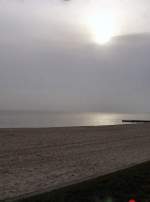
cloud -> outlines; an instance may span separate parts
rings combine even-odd
[[[113,5],[117,5],[113,2],[118,2],[117,6],[120,10],[120,14],[124,10],[123,14],[127,17],[125,31],[119,36],[114,38],[109,46],[98,46],[90,42],[89,36],[84,28],[78,21],[83,10],[90,1],[73,1],[66,5],[59,1],[39,1],[35,4],[34,0],[31,1],[21,1],[21,3],[0,3],[0,25],[1,29],[0,36],[0,110],[5,109],[51,110],[72,111],[101,111],[124,112],[130,112],[147,111],[150,106],[150,96],[149,92],[150,80],[149,56],[150,48],[150,35],[148,34],[149,28],[146,23],[143,23],[143,19],[148,23],[149,21],[148,14],[143,14],[149,7],[149,1],[132,1],[109,1]],[[136,26],[133,26],[134,22]]]
[[[0,108],[3,109],[26,109],[57,110],[90,111],[115,111],[119,112],[132,111],[146,111],[149,106],[150,97],[149,92],[150,70],[149,65],[150,35],[140,34],[138,35],[130,35],[116,38],[111,46],[105,47],[101,47],[94,45],[88,45],[80,44],[73,49],[68,48],[67,45],[61,48],[57,47],[44,46],[43,44],[39,44],[31,46],[25,46],[21,49],[18,47],[11,47],[7,46],[0,54],[1,67],[0,72],[0,85],[1,99]]]

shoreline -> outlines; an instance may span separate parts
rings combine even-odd
[[[52,129],[67,128],[88,128],[99,127],[97,128],[101,127],[99,128],[106,127],[121,126],[128,126],[137,124],[135,123],[126,123],[120,122],[122,123],[115,124],[111,124],[105,125],[107,124],[101,125],[81,125],[73,126],[75,125],[69,126],[55,126],[45,127],[47,126],[43,127],[33,127],[35,126],[31,127],[0,127],[0,131],[1,129],[3,130],[8,129],[12,130],[10,129]],[[139,123],[138,124],[139,126]]]

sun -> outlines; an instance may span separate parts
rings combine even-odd
[[[118,28],[117,21],[114,13],[108,10],[104,10],[100,11],[99,12],[95,10],[94,12],[88,14],[87,18],[86,19],[86,24],[87,28],[92,36],[92,38],[95,43],[103,45],[106,44],[111,41],[112,37],[116,35],[117,29]]]

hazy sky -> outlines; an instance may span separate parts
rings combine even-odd
[[[73,0],[69,1],[57,0],[0,0],[0,110],[23,110],[78,111],[129,112],[150,112],[150,30],[150,0],[144,0]],[[103,12],[112,14],[117,24],[115,32],[111,41],[106,44],[101,44],[95,43],[93,31],[87,19],[94,14],[98,18],[96,26],[98,33],[105,29],[99,28],[100,17]],[[106,18],[106,25],[108,20]]]

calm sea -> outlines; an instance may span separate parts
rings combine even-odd
[[[150,120],[150,113],[142,114],[126,114],[106,113],[61,113],[41,112],[6,112],[2,111],[4,112],[0,112],[0,128],[19,127],[52,127],[73,126],[88,126],[107,125],[111,125],[122,124],[122,119],[139,119]]]

